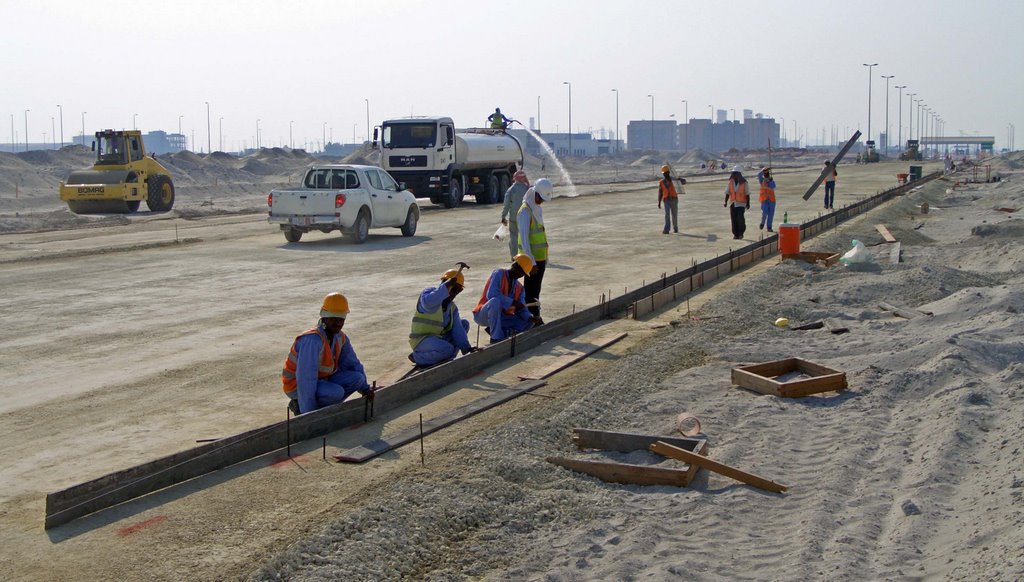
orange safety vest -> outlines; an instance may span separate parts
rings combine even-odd
[[[662,179],[659,183],[659,189],[660,199],[664,201],[670,198],[677,198],[678,196],[673,184],[669,179],[666,186],[666,180]]]
[[[337,371],[341,350],[347,339],[344,333],[339,333],[339,340],[332,349],[328,338],[321,328],[317,327],[306,331],[297,336],[291,347],[290,352],[284,364],[281,376],[284,393],[289,394],[294,393],[297,388],[296,374],[298,355],[296,349],[296,345],[299,339],[307,335],[314,334],[318,335],[322,341],[322,347],[318,372],[318,378],[323,379],[332,375]]]
[[[487,291],[490,287],[492,278],[494,274],[492,271],[485,284],[477,305],[473,310],[474,314],[478,313],[489,299],[486,297]],[[500,286],[500,290],[503,296],[509,295],[509,283],[512,278],[508,275],[509,271],[501,268],[503,274]],[[512,294],[513,302],[522,302],[523,286],[516,280],[513,285]],[[510,315],[515,315],[515,307],[511,307],[507,309],[503,309],[503,313]]]
[[[775,190],[769,186],[769,181],[770,180],[766,179],[760,183],[759,202],[763,202],[767,200],[772,202],[776,202]]]
[[[735,183],[731,178],[728,182],[728,193],[729,201],[738,206],[744,206],[748,205],[749,201],[747,190],[747,182],[742,183],[738,189],[735,187]]]

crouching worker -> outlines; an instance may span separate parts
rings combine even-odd
[[[424,289],[419,297],[413,318],[409,338],[413,351],[408,357],[417,367],[429,367],[455,358],[458,352],[466,354],[476,350],[470,345],[467,334],[469,326],[469,322],[461,318],[454,300],[464,288],[464,276],[460,270],[469,266],[460,263],[460,269],[450,269],[443,274],[440,285]]]
[[[487,329],[492,344],[505,339],[510,332],[522,332],[534,326],[535,319],[524,303],[524,287],[518,280],[534,269],[533,261],[526,254],[517,254],[509,269],[495,269],[486,282],[479,301],[473,312],[475,322]]]
[[[322,407],[342,402],[354,392],[358,391],[366,396],[370,391],[363,366],[357,357],[349,339],[342,331],[349,309],[347,298],[339,293],[330,293],[324,298],[317,327],[309,330],[296,337],[282,371],[283,390],[290,399],[289,407],[295,414],[306,413]]]

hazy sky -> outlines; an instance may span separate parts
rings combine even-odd
[[[621,133],[629,120],[650,119],[653,94],[655,119],[684,119],[685,98],[691,118],[709,118],[711,109],[747,109],[784,119],[791,135],[794,119],[813,144],[822,131],[868,129],[868,63],[873,63],[871,130],[874,138],[885,125],[885,81],[879,75],[891,75],[889,124],[897,137],[899,85],[907,85],[903,99],[904,141],[909,114],[907,93],[913,92],[946,120],[946,133],[995,135],[998,148],[1006,144],[1008,123],[1024,128],[1024,3],[1017,1],[768,1],[713,2],[625,0],[414,1],[410,0],[316,1],[150,0],[0,0],[0,137],[11,142],[11,115],[20,141],[24,141],[26,108],[30,142],[51,141],[51,119],[62,105],[65,142],[82,131],[82,111],[87,135],[101,128],[131,128],[134,117],[140,130],[178,131],[179,118],[196,151],[207,149],[207,101],[215,150],[221,116],[226,150],[252,144],[259,118],[264,145],[288,145],[290,121],[296,147],[321,139],[324,123],[336,142],[366,136],[368,99],[371,126],[387,118],[414,115],[450,115],[458,126],[480,126],[495,107],[525,123],[539,111],[542,130],[568,130],[568,80],[572,90],[572,125],[576,131],[614,130],[618,88]]]

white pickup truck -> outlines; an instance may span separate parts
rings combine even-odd
[[[409,237],[415,234],[420,215],[415,196],[398,183],[385,171],[377,167],[357,165],[323,164],[309,167],[298,189],[274,189],[268,197],[269,212],[268,223],[280,225],[287,241],[298,242],[303,234],[315,230],[327,233],[339,229],[356,243],[365,243],[370,228],[391,227],[400,228],[403,236]]]

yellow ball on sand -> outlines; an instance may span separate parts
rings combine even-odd
[[[786,327],[789,325],[789,321],[787,318],[781,317],[774,322],[774,324],[778,327]]]

